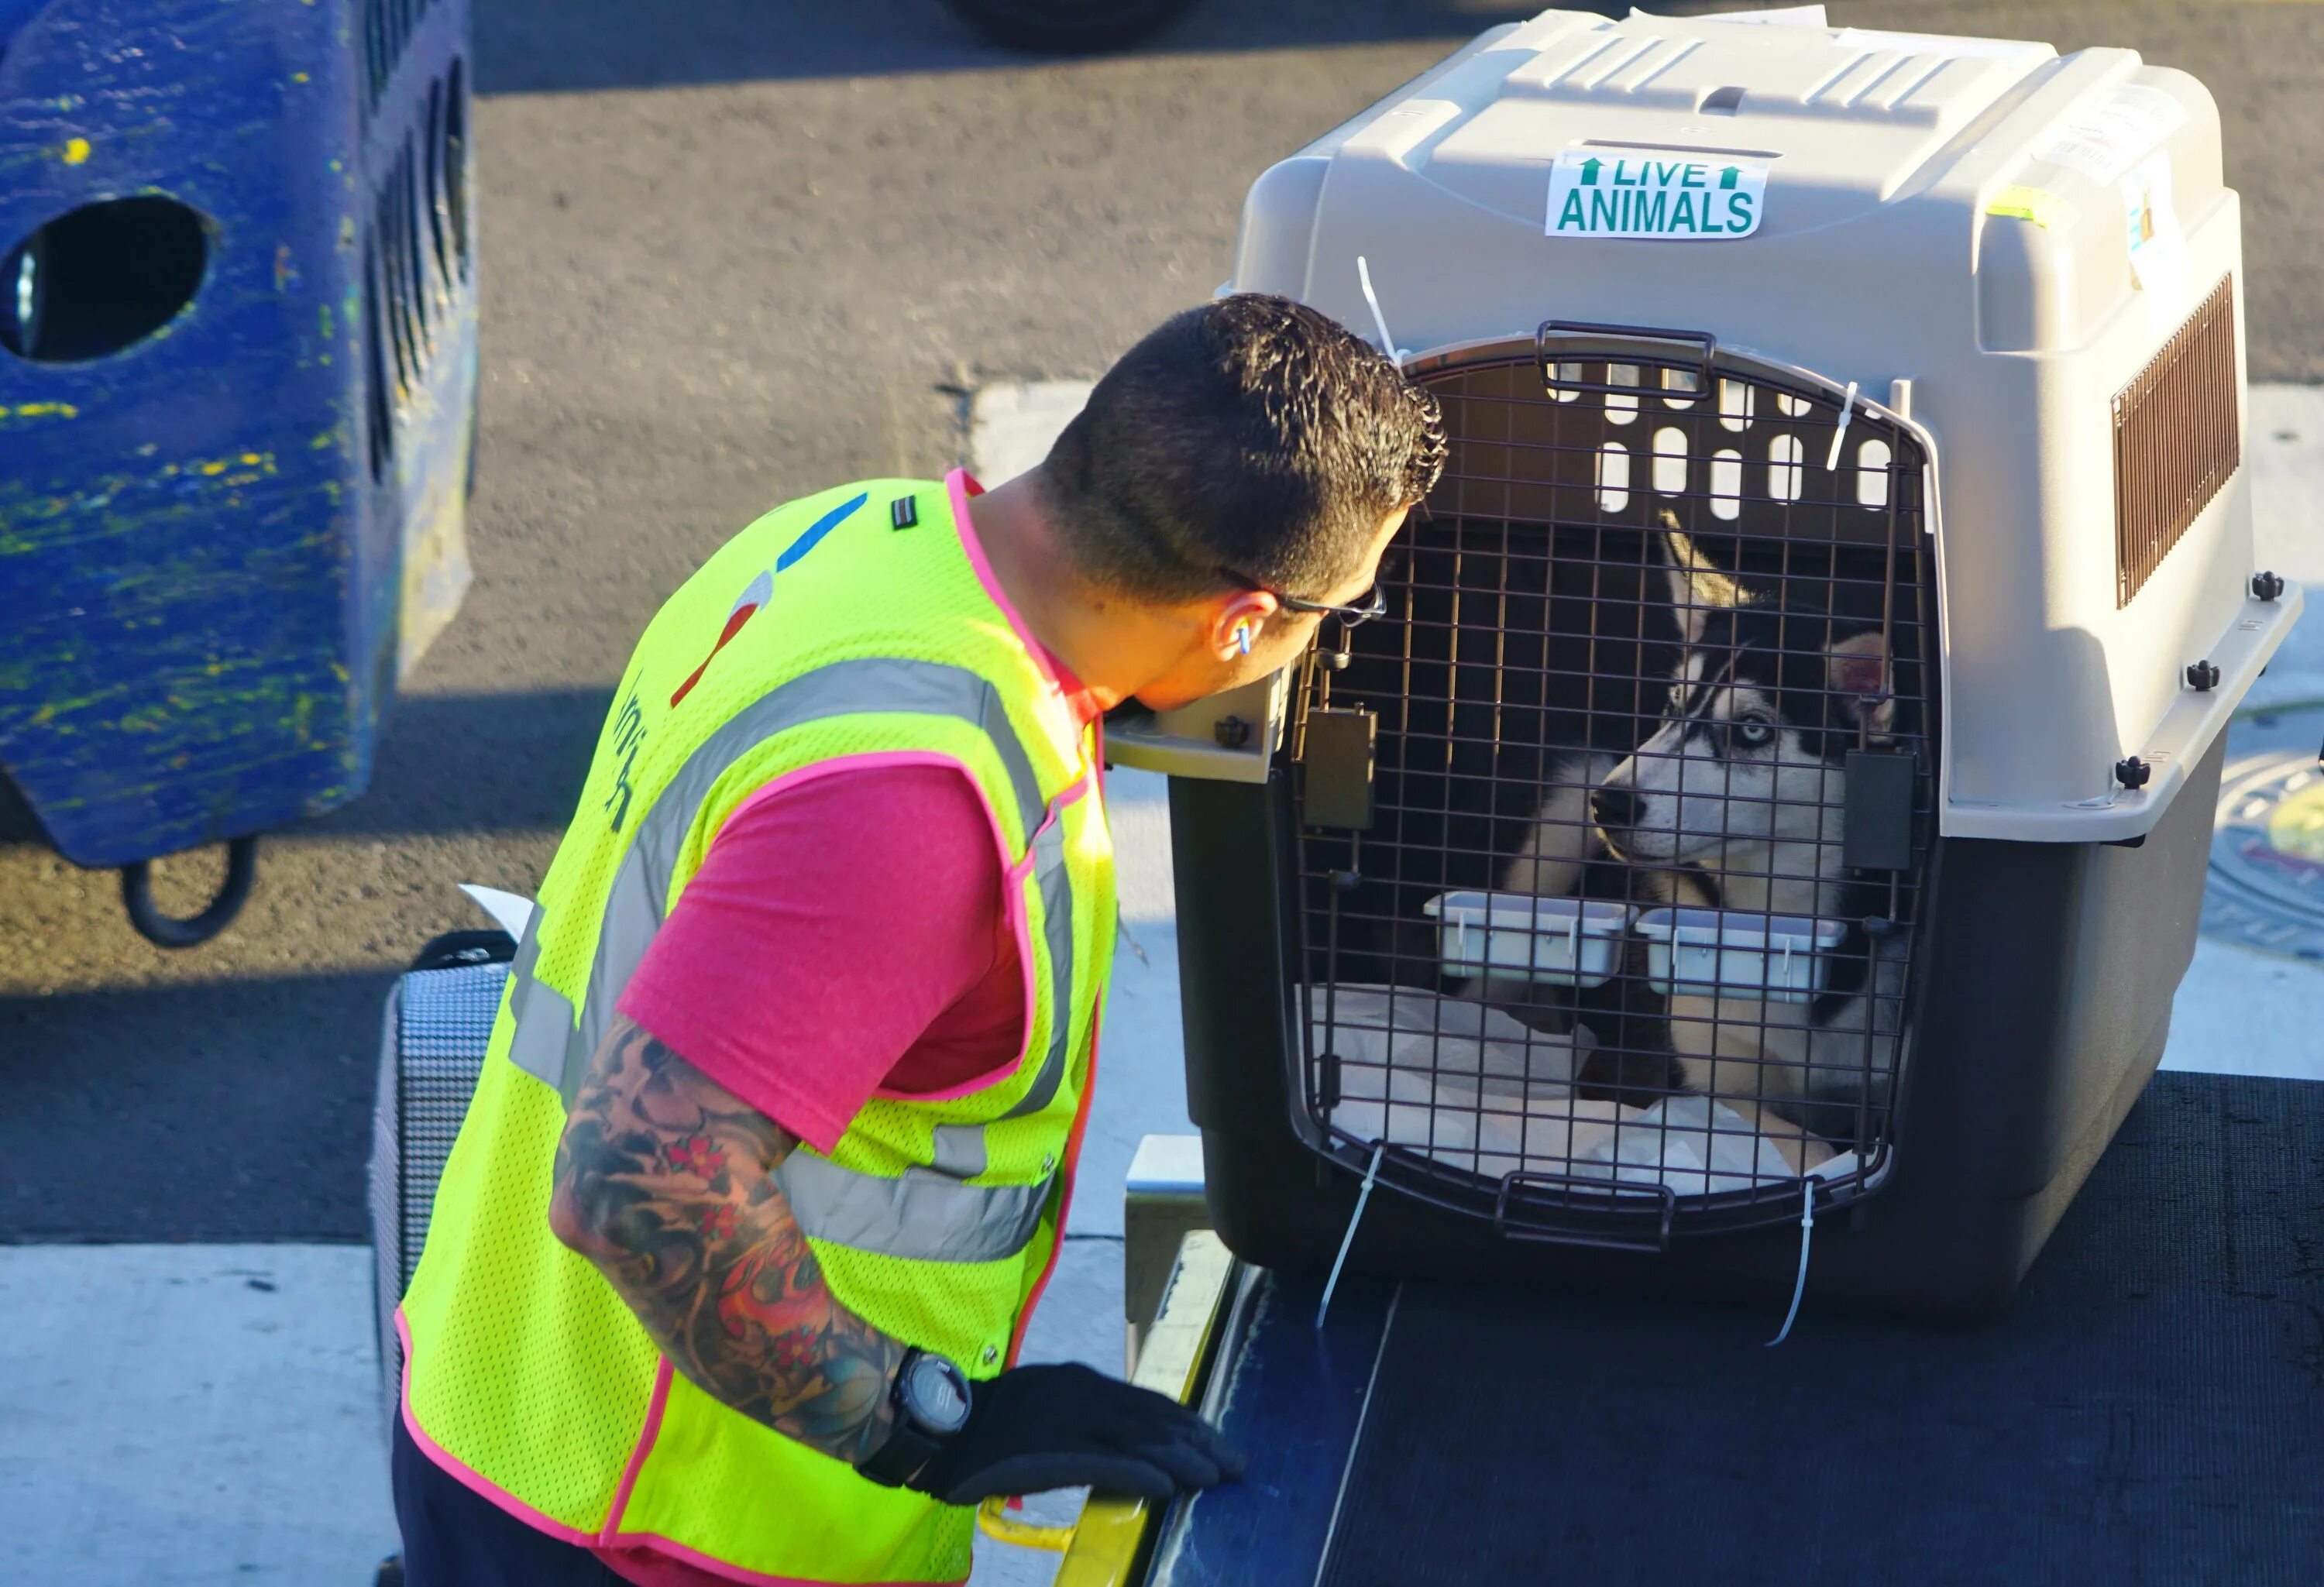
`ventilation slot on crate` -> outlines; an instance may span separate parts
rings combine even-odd
[[[1552,326],[1539,344],[1507,344],[1414,365],[1443,403],[1451,449],[1444,478],[1382,566],[1382,620],[1325,633],[1293,693],[1293,933],[1306,1139],[1359,1172],[1380,1149],[1382,1183],[1518,1234],[1619,1243],[1796,1220],[1803,1174],[1832,1178],[1839,1196],[1865,1194],[1891,1160],[1897,1078],[1909,1045],[1904,1016],[1933,821],[1935,596],[1923,501],[1927,461],[1915,433],[1820,381],[1680,334],[1621,332],[1624,351]]]
[[[2131,601],[2240,465],[2237,358],[2233,276],[2224,279],[2143,371],[2113,399],[2118,608]]]
[[[364,360],[372,472],[379,478],[394,454],[393,428],[429,374],[438,323],[450,318],[454,291],[467,279],[470,252],[466,180],[466,88],[463,61],[454,59],[447,73],[432,80],[419,113],[419,123],[381,161],[364,241]]]
[[[363,104],[366,114],[375,114],[388,93],[411,39],[431,6],[433,0],[359,0],[364,74]]]

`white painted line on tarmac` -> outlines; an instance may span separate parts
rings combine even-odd
[[[215,1587],[221,1582],[279,1582],[290,1587],[367,1587],[379,1561],[396,1548],[372,1325],[370,1252],[347,1245],[0,1246],[0,1581],[95,1587]]]
[[[998,382],[976,389],[970,400],[969,438],[972,472],[988,489],[1039,464],[1058,434],[1081,410],[1093,383],[1084,381]]]
[[[2200,937],[2191,964],[2179,988],[2173,1003],[2170,1038],[2161,1066],[2181,1071],[2324,1081],[2324,1039],[2319,1039],[2317,1010],[2324,1006],[2324,968]]]

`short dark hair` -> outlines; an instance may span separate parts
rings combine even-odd
[[[1325,315],[1284,298],[1242,293],[1176,315],[1140,340],[1105,374],[1049,452],[1043,472],[1047,503],[1067,553],[1090,582],[1153,602],[1188,602],[1231,586],[1222,569],[1293,597],[1317,599],[1344,582],[1387,513],[1425,496],[1441,473],[1446,450],[1438,404],[1389,360]]]

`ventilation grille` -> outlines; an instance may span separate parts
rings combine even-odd
[[[2127,605],[2239,466],[2240,456],[2234,281],[2226,277],[2143,371],[2113,399],[2117,559],[2117,606]]]
[[[438,341],[471,267],[471,233],[466,181],[466,88],[463,62],[455,58],[446,72],[430,82],[419,121],[375,167],[379,171],[364,239],[365,359],[371,433],[370,461],[374,478],[383,476],[394,451],[394,420],[407,411],[429,373]]]

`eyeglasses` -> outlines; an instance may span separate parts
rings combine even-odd
[[[1359,604],[1335,604],[1300,599],[1273,589],[1232,569],[1222,567],[1217,569],[1218,574],[1250,592],[1269,594],[1284,610],[1296,614],[1336,616],[1349,630],[1383,615],[1388,606],[1384,591],[1376,583]]]

